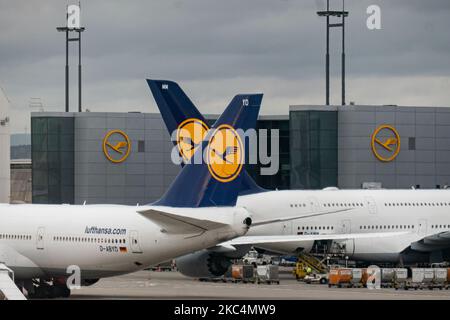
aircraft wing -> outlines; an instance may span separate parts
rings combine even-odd
[[[418,241],[411,244],[411,249],[416,251],[425,252],[429,252],[443,249],[450,248],[450,231],[446,231],[444,232],[440,232],[423,238]]]
[[[6,265],[2,264],[0,264],[0,297],[2,293],[6,299],[9,300],[26,300],[25,296],[23,294],[18,288],[15,284],[13,280],[13,274],[12,270],[7,267]]]
[[[326,240],[339,240],[377,238],[381,238],[394,237],[407,234],[411,232],[393,232],[371,233],[338,234],[303,235],[291,235],[269,236],[244,236],[233,239],[222,243],[218,245],[224,249],[242,245],[252,245],[252,246],[282,243],[296,243],[305,241]]]
[[[159,225],[168,233],[175,234],[180,234],[197,233],[220,228],[226,226],[221,222],[191,217],[185,214],[164,211],[153,209],[147,209],[149,210],[138,211],[138,213]]]
[[[268,220],[254,221],[251,226],[253,227],[256,226],[269,224],[278,222],[282,222],[300,219],[315,217],[319,216],[328,215],[345,212],[352,210],[352,208],[348,208],[344,209],[328,211],[316,212],[309,214],[304,214],[296,216],[294,216],[280,217]]]
[[[226,225],[220,222],[207,219],[202,219],[197,216],[195,218],[190,216],[187,212],[166,207],[162,207],[160,208],[151,208],[139,211],[138,213],[160,225],[166,232],[174,234],[189,233],[197,233],[209,230],[217,229]],[[252,226],[264,225],[279,222],[287,221],[324,215],[334,214],[351,210],[351,208],[347,208],[345,209],[312,213],[310,214],[294,216],[282,217],[268,220],[256,221],[252,222]]]

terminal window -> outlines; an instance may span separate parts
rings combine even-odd
[[[337,111],[324,111],[307,110],[303,111],[290,111],[290,146],[291,172],[290,179],[291,188],[310,189],[320,189],[326,187],[337,185],[338,170],[337,125]]]
[[[290,189],[290,172],[291,168],[290,163],[290,135],[289,120],[281,120],[259,119],[257,125],[258,142],[259,140],[259,129],[267,129],[267,138],[270,142],[271,136],[271,129],[277,129],[279,136],[279,169],[275,175],[261,175],[261,168],[269,166],[262,165],[259,161],[257,164],[246,164],[245,167],[250,176],[253,178],[258,185],[266,189]],[[217,118],[210,118],[206,120],[206,121],[209,126],[213,125]],[[267,152],[271,156],[271,146],[269,142]]]
[[[254,178],[257,184],[266,189],[290,189],[290,168],[289,145],[289,120],[258,120],[257,128],[257,132],[259,136],[259,130],[263,129],[267,130],[267,137],[268,141],[271,141],[272,128],[278,130],[279,138],[279,154],[274,156],[279,156],[279,167],[277,172],[273,175],[261,175],[261,168],[270,166],[268,165],[263,165],[259,162],[256,164],[247,164],[246,169],[250,175]],[[267,153],[272,156],[272,150],[271,145],[269,142]]]
[[[32,203],[55,204],[67,203],[72,204],[74,201],[74,119],[71,117],[33,117],[31,122],[32,156]]]
[[[141,140],[139,140],[138,143],[138,153],[145,153],[145,141]]]
[[[408,142],[408,150],[415,150],[416,148],[416,138],[414,137],[409,137]]]

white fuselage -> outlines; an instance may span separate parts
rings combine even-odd
[[[0,263],[4,263],[14,271],[17,279],[62,277],[67,276],[67,267],[74,265],[80,267],[82,279],[92,279],[132,272],[198,250],[213,246],[220,242],[245,234],[241,221],[235,221],[234,208],[206,208],[184,209],[184,213],[191,209],[202,216],[212,216],[228,225],[219,229],[188,234],[170,234],[155,223],[137,212],[139,210],[149,210],[151,206],[143,207],[111,205],[90,205],[82,206],[60,205],[16,205],[0,204]],[[152,207],[158,209],[162,207]]]
[[[239,197],[237,205],[248,209],[253,215],[254,221],[263,220],[278,217],[284,217],[336,211],[336,213],[261,226],[251,228],[248,235],[311,234],[368,233],[377,233],[397,231],[406,231],[405,235],[392,238],[360,239],[341,241],[346,246],[346,254],[355,259],[378,261],[398,261],[401,252],[407,248],[413,243],[427,237],[450,231],[450,191],[444,190],[320,190],[314,191],[294,190],[273,191]],[[303,241],[296,243],[287,243],[260,246],[266,249],[283,253],[293,252],[300,247],[308,251],[312,250],[313,241],[307,242]],[[442,238],[434,247],[416,248],[420,251],[427,252],[442,245]]]

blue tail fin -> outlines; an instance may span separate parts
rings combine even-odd
[[[170,134],[179,128],[182,124],[191,119],[196,123],[202,125],[208,128],[206,121],[203,116],[177,83],[169,80],[153,80],[147,79],[147,82],[151,90],[157,105],[160,111],[166,126]],[[244,170],[240,191],[240,195],[258,193],[268,191],[258,186],[251,176]],[[180,142],[176,140],[172,142],[176,145]]]
[[[180,207],[234,206],[240,189],[243,173],[244,146],[241,138],[235,129],[241,129],[245,131],[251,128],[255,128],[262,98],[262,94],[236,95],[226,109],[208,133],[200,148],[195,151],[194,159],[203,159],[198,165],[194,162],[186,164],[163,197],[153,205]],[[202,157],[204,151],[205,157]]]
[[[191,118],[200,120],[205,123],[205,119],[181,88],[180,88],[178,84],[172,81],[164,80],[152,80],[146,79],[168,130],[171,133],[178,129],[179,125],[184,121]]]

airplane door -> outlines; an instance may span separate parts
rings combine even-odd
[[[418,235],[422,236],[426,236],[427,232],[427,220],[423,219],[420,219],[418,223]]]
[[[341,223],[340,229],[341,233],[349,234],[351,231],[351,221],[349,220],[342,220]]]
[[[372,197],[365,197],[366,203],[367,206],[370,214],[376,214],[377,212],[377,208],[376,203]]]
[[[138,231],[131,231],[130,233],[130,237],[131,249],[133,253],[142,253],[142,252],[139,241],[139,236]]]
[[[45,228],[43,227],[39,227],[37,232],[36,243],[36,248],[39,250],[43,250],[44,248],[44,242]]]

